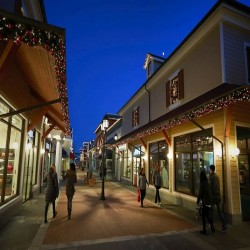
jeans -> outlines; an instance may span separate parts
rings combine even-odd
[[[224,215],[222,211],[222,208],[221,199],[214,201],[211,207],[211,217],[212,223],[213,221],[215,206],[217,207],[217,211],[221,222],[222,223],[222,227],[223,229],[226,228],[226,224]]]
[[[141,201],[141,206],[143,206],[143,201],[145,197],[146,193],[146,189],[140,189]]]
[[[155,203],[159,202],[160,204],[161,200],[159,191],[160,187],[156,186],[155,189],[156,187],[155,201]]]

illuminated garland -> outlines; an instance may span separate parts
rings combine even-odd
[[[6,17],[0,16],[0,40],[13,40],[15,44],[19,45],[24,42],[28,47],[42,46],[46,50],[54,57],[55,61],[55,65],[54,69],[55,71],[58,84],[57,89],[59,96],[61,100],[61,108],[63,116],[63,120],[65,125],[67,135],[70,135],[70,127],[68,105],[68,101],[66,79],[66,69],[65,48],[64,41],[61,35],[51,31],[43,30],[37,27],[21,23],[18,23],[14,20],[7,19]]]
[[[148,129],[144,131],[122,141],[113,146],[117,146],[123,144],[128,143],[134,140],[145,137],[163,130],[169,129],[188,122],[192,119],[196,119],[209,114],[218,110],[224,107],[235,103],[240,101],[243,102],[247,101],[248,103],[250,100],[250,89],[245,87],[241,89],[227,95],[219,98],[217,99],[213,99],[208,103],[191,111],[168,120],[162,123]]]

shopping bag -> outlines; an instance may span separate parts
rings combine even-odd
[[[137,201],[140,202],[141,198],[140,193],[140,189],[138,187],[137,192]]]

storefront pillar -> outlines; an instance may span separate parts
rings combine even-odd
[[[61,179],[62,163],[62,150],[63,140],[59,139],[56,139],[56,152],[55,161],[56,169],[58,176],[59,181]]]

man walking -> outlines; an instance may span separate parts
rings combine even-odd
[[[217,211],[221,222],[222,224],[222,232],[226,232],[227,229],[225,220],[224,215],[222,211],[222,205],[220,193],[220,183],[219,178],[214,171],[215,171],[215,167],[214,165],[210,165],[210,174],[209,178],[211,195],[212,196],[211,213],[211,219],[213,223],[214,212],[215,206],[217,207]]]

